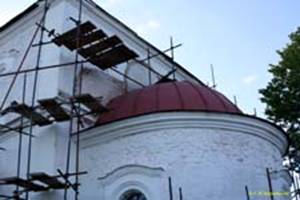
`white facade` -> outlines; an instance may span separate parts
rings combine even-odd
[[[80,177],[80,199],[119,200],[126,191],[137,190],[143,193],[148,200],[169,199],[168,178],[172,178],[173,185],[174,199],[178,199],[178,188],[182,187],[184,199],[194,200],[205,199],[218,200],[245,199],[245,184],[254,192],[261,192],[268,191],[268,187],[265,169],[271,168],[274,191],[283,192],[288,190],[290,181],[281,164],[283,154],[287,147],[287,142],[281,131],[264,121],[244,116],[224,114],[180,112],[176,113],[160,113],[142,116],[113,123],[93,129],[81,135],[81,140],[80,169],[89,173]],[[50,174],[57,174],[57,168],[65,169],[67,153],[68,127],[70,123],[66,122],[43,128],[34,128],[31,172],[46,172]],[[36,27],[35,23],[41,18],[43,10],[43,2],[39,7],[26,15],[0,33],[0,74],[15,71],[21,61],[22,57]],[[141,87],[109,70],[103,71],[90,64],[84,64],[83,77],[83,93],[89,93],[95,96],[102,96],[105,104],[111,99],[125,92]],[[83,11],[83,21],[91,21],[110,36],[116,35],[122,39],[127,46],[139,54],[140,58],[146,58],[148,48],[153,54],[158,53],[155,49],[117,21],[91,4],[85,3]],[[73,78],[73,66],[40,71],[38,82],[37,99],[49,98],[61,95],[70,95]],[[48,29],[55,28],[56,32],[62,33],[74,27],[74,23],[68,17],[78,18],[78,0],[52,0],[46,23]],[[0,146],[7,150],[0,152],[0,177],[9,177],[16,176],[18,145],[19,135],[15,133],[0,134]],[[75,53],[51,44],[43,47],[41,62],[41,66],[70,62],[74,61]],[[118,67],[121,71],[146,85],[149,84],[147,69],[133,62],[129,62]],[[163,74],[167,74],[172,68],[174,64],[161,55],[151,61],[153,69]],[[22,84],[24,80],[24,75],[19,75],[8,101],[7,106],[12,100],[22,101]],[[63,199],[63,191],[49,191],[49,192],[30,194],[31,199]],[[22,176],[26,177],[28,138],[24,135],[22,147]],[[23,69],[35,68],[37,48],[33,48],[25,62]],[[26,103],[30,104],[32,91],[33,73],[27,73]],[[197,83],[196,79],[190,74],[179,68],[175,75],[178,80],[187,80]],[[12,78],[0,78],[0,98],[2,99]],[[11,194],[15,187],[0,186],[0,194]],[[75,138],[72,150],[72,164],[71,171],[74,171]],[[0,119],[1,124],[14,116]],[[152,84],[159,79],[152,74]],[[288,199],[285,195],[275,199]],[[70,189],[69,196],[73,198],[74,194]],[[51,39],[46,36],[45,40]]]
[[[144,192],[149,199],[168,199],[168,177],[172,177],[174,186],[174,197],[178,200],[178,188],[182,187],[185,199],[210,199],[214,200],[221,199],[245,199],[245,186],[247,185],[252,192],[268,192],[266,170],[267,166],[273,172],[272,177],[274,191],[280,192],[289,191],[289,177],[282,167],[282,154],[286,147],[286,139],[273,127],[260,120],[225,114],[176,112],[171,113],[152,114],[126,120],[101,127],[82,136],[82,145],[84,158],[83,165],[90,172],[88,176],[82,178],[82,182],[89,181],[94,177],[98,178],[94,183],[93,191],[97,191],[106,199],[116,199],[115,188],[125,189],[135,188]],[[156,179],[159,184],[153,184],[148,178]],[[97,196],[90,196],[86,199],[95,199]],[[288,199],[285,196],[275,199]],[[159,194],[159,197],[153,195]]]

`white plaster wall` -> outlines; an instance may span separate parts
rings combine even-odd
[[[0,46],[2,53],[0,57],[0,62],[3,62],[7,64],[6,69],[1,73],[14,72],[20,64],[26,49],[28,46],[36,26],[35,24],[41,19],[42,15],[41,10],[34,10],[31,14],[31,16],[25,16],[23,20],[16,22],[17,23],[0,33]],[[37,145],[33,151],[38,153],[37,159],[34,166],[49,165],[38,158],[43,157],[41,153],[47,151],[44,157],[48,157],[48,152],[53,151],[52,145],[54,137],[51,133],[55,132],[55,126],[44,128],[36,128],[34,132],[37,137],[33,139],[33,143]],[[18,135],[14,133],[10,133],[2,135],[0,131],[0,145],[5,147],[7,151],[0,154],[1,164],[4,166],[9,162],[12,167],[2,167],[0,169],[5,170],[12,172],[15,171],[16,166],[15,163],[17,153]],[[38,85],[37,90],[36,99],[39,99],[53,97],[57,95],[58,75],[58,70],[53,69],[47,72],[43,71],[39,73]],[[55,51],[54,45],[43,46],[40,66],[58,63],[59,59],[59,52]],[[62,11],[64,7],[58,1],[56,4],[52,4],[51,8],[49,11],[48,16],[55,15],[57,18],[48,17],[46,21],[47,26],[52,26],[55,24],[59,30],[61,27],[59,22],[63,15]],[[22,94],[24,74],[17,76],[16,82],[8,99],[6,105],[9,105],[13,101],[21,102],[23,93]],[[31,49],[26,60],[21,70],[36,68],[37,47]],[[25,102],[29,105],[31,105],[34,72],[27,73],[27,82]],[[12,80],[11,76],[7,78],[0,77],[0,101],[2,104],[2,100]],[[28,137],[24,136],[23,141],[24,153],[26,150]],[[10,176],[14,175],[7,172],[1,174],[1,178],[3,175]],[[39,32],[33,44],[36,44],[39,40]],[[44,41],[48,40],[47,34],[45,34]],[[53,154],[48,161],[52,161]],[[47,146],[44,150],[40,147]],[[27,128],[23,131],[29,131]],[[1,116],[1,121],[3,117]],[[4,160],[7,162],[2,162]]]
[[[244,185],[248,186],[251,192],[263,192],[268,191],[267,180],[265,170],[267,166],[272,171],[282,171],[281,162],[282,154],[286,146],[286,142],[281,132],[267,123],[251,118],[231,115],[196,113],[160,113],[121,121],[90,130],[81,136],[80,171],[88,171],[88,174],[80,177],[81,186],[80,191],[80,199],[96,199],[111,200],[115,199],[128,189],[139,189],[150,199],[168,199],[168,176],[173,177],[174,199],[178,198],[178,188],[182,187],[185,199],[197,200],[202,199],[245,199]],[[42,130],[33,141],[33,171],[44,171],[54,174],[57,168],[64,169],[65,164],[67,137],[64,133],[68,128],[67,123],[63,126],[54,126],[50,129]],[[15,174],[17,143],[17,137],[2,141],[1,146],[7,148],[7,152],[1,152],[0,176],[4,177]],[[289,180],[286,174],[273,172],[272,177],[274,191],[279,192],[287,191],[289,186]],[[32,194],[31,199],[62,199],[63,191],[48,191],[50,192]],[[27,142],[24,142],[24,152],[22,164],[26,165],[26,154]],[[1,192],[8,192],[11,187],[0,187]],[[72,159],[71,171],[74,170],[74,160]],[[70,190],[69,195],[71,199],[75,194]],[[282,200],[288,198],[282,197],[275,200]],[[72,156],[76,150],[72,148]]]
[[[54,124],[44,128],[34,127],[33,132],[34,137],[32,140],[32,151],[31,172],[45,172],[51,174],[57,174],[56,169],[65,163],[59,163],[65,156],[66,143],[62,144],[57,141],[65,141],[64,139],[68,134],[68,128],[62,124]],[[0,56],[0,63],[4,62],[7,68],[0,73],[3,73],[16,71],[17,67],[20,63],[36,27],[35,23],[41,19],[42,15],[43,3],[41,8],[34,11],[10,27],[0,34],[0,45],[1,49]],[[0,146],[7,150],[0,152],[0,178],[13,177],[17,175],[17,162],[19,135],[13,132],[2,134],[0,131]],[[46,98],[54,97],[58,95],[59,77],[59,69],[50,69],[52,70],[40,71],[36,96],[36,100]],[[62,1],[50,1],[52,4],[47,17],[46,26],[50,28],[55,27],[57,31],[62,31],[65,6]],[[60,63],[60,52],[59,48],[52,44],[43,47],[40,65],[41,67]],[[6,106],[15,100],[21,102],[22,98],[23,80],[25,75],[19,75],[9,97]],[[26,177],[28,149],[28,137],[23,135],[22,150],[21,177]],[[37,52],[37,47],[31,49],[25,62],[22,69],[31,69],[36,66]],[[27,73],[26,104],[31,105],[32,92],[34,76],[34,72]],[[13,77],[4,78],[0,77],[0,102],[1,102]],[[11,191],[15,189],[15,187],[0,186],[0,194],[12,195]],[[35,195],[42,195],[42,199],[48,199],[44,196],[53,196],[52,192],[44,194],[35,194],[31,196],[34,200]],[[1,116],[0,121],[1,123],[16,117],[11,115],[8,117]],[[39,33],[34,42],[35,45],[39,40]],[[50,40],[45,33],[44,41]],[[60,152],[56,149],[65,150]],[[26,128],[24,131],[29,132]],[[57,199],[57,196],[52,198]]]
[[[3,62],[7,65],[5,70],[1,73],[13,72],[16,71],[21,62],[32,38],[36,28],[36,23],[38,23],[42,17],[43,5],[41,3],[41,9],[34,10],[31,14],[26,16],[15,24],[0,33],[0,46],[1,50],[0,63]],[[57,82],[58,74],[58,69],[51,69],[53,70],[40,71],[38,81],[37,98],[45,98],[57,95],[58,80]],[[51,5],[51,9],[49,10],[46,22],[46,27],[51,27],[55,26],[58,31],[62,28],[61,18],[62,20],[64,12],[63,14],[64,5],[57,1]],[[56,46],[52,44],[43,46],[42,54],[40,63],[40,67],[59,63],[59,58],[60,52]],[[9,97],[7,105],[14,100],[21,101],[22,97],[22,90],[23,88],[24,74],[17,76],[16,82]],[[36,67],[37,55],[38,47],[32,47],[29,52],[21,69],[21,70],[28,69],[32,69]],[[27,74],[26,100],[28,103],[31,101],[34,76],[34,71]],[[12,80],[12,76],[4,78],[0,76],[1,88],[0,99],[2,100]],[[40,38],[40,33],[38,33],[34,41],[34,45],[38,43]],[[50,39],[45,33],[44,41],[49,41]],[[7,55],[7,52],[13,52],[11,51],[17,52],[12,55]],[[8,58],[10,62],[7,62]]]
[[[50,128],[44,128],[39,130],[34,133],[35,136],[32,140],[32,147],[31,172],[46,172],[51,174],[56,173],[55,158],[55,134],[52,134],[56,131],[54,126]],[[5,151],[0,151],[0,178],[11,177],[15,177],[17,174],[17,167],[19,136],[14,133],[9,133],[13,136],[6,138],[1,138],[1,147],[5,147]],[[29,138],[23,135],[22,140],[23,140],[22,145],[21,173],[21,177],[26,177],[28,149],[28,144]],[[0,186],[0,194],[4,194],[11,195],[10,188],[15,190],[15,187],[5,186]]]
[[[267,167],[274,171],[282,171],[282,150],[286,147],[286,142],[282,135],[267,123],[245,117],[233,116],[220,116],[211,114],[189,114],[170,113],[150,115],[119,122],[99,128],[83,136],[82,167],[90,173],[82,178],[82,183],[92,182],[92,184],[83,184],[82,191],[83,199],[88,199],[106,196],[105,200],[110,199],[107,193],[111,187],[118,187],[117,178],[114,186],[106,187],[101,184],[97,184],[97,177],[103,177],[120,167],[130,165],[138,165],[164,169],[164,176],[160,177],[161,181],[158,188],[154,193],[160,193],[160,199],[168,199],[168,190],[167,177],[171,176],[174,184],[174,195],[178,200],[178,188],[183,187],[184,199],[192,200],[205,199],[215,200],[220,199],[230,200],[235,199],[245,199],[245,184],[253,192],[268,192],[266,172]],[[289,186],[287,173],[280,177],[273,177],[274,191],[280,192],[288,191]],[[147,179],[147,175],[138,179],[142,182]],[[286,196],[279,199],[287,199]]]

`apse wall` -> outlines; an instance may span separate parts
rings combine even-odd
[[[238,199],[246,199],[245,186],[247,185],[252,195],[259,195],[259,192],[269,192],[266,172],[266,168],[270,169],[274,192],[282,193],[275,199],[289,199],[284,194],[289,191],[289,177],[282,167],[282,156],[287,147],[287,139],[280,130],[265,121],[250,117],[240,115],[192,112],[170,112],[146,115],[116,122],[94,129],[82,136],[82,168],[90,172],[87,176],[82,177],[82,194],[83,199],[99,198],[105,200],[119,200],[123,193],[134,190],[140,191],[150,200],[162,200],[169,199],[168,177],[172,177],[174,199],[178,199],[179,187],[183,190],[184,199],[194,200],[205,199],[216,200],[223,199],[227,200]]]

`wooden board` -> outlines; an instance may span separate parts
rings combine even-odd
[[[99,102],[99,101],[89,94],[85,94],[75,97],[75,102],[80,103],[81,103],[91,110],[92,112],[99,113],[106,111],[108,110]]]
[[[113,36],[109,38],[99,42],[87,48],[86,48],[79,50],[79,52],[83,57],[87,58],[94,57],[98,54],[105,50],[112,48],[122,43],[122,41],[117,36]]]
[[[8,111],[11,111],[17,113],[26,118],[30,120],[32,120],[33,124],[36,124],[40,126],[43,126],[51,124],[52,122],[40,114],[30,107],[25,104],[17,104],[15,101],[8,109]]]
[[[78,48],[79,49],[86,45],[90,44],[103,39],[104,38],[108,36],[101,30],[98,30],[81,36],[79,41]],[[72,40],[68,41],[69,42],[65,45],[71,50],[73,50],[77,49],[77,41],[76,37]]]
[[[73,45],[72,46],[72,41],[76,41],[77,35],[77,27],[74,28],[57,37],[53,40],[54,43],[59,46],[64,45],[69,48],[70,46],[70,49]],[[89,21],[80,25],[80,35],[81,37],[96,29],[96,26],[90,22]]]
[[[103,70],[105,70],[119,64],[123,62],[129,61],[129,60],[137,57],[137,54],[129,49],[125,46],[123,45],[121,45],[117,47],[110,50],[111,51],[106,52],[103,54],[89,59],[89,61],[95,65]]]
[[[107,35],[101,30],[93,31],[97,28],[90,22],[86,22],[80,26],[80,34],[78,39],[78,28],[71,29],[71,30],[54,39],[53,42],[59,46],[63,45],[71,50],[78,49],[80,55],[87,59],[87,60],[101,69],[105,70],[121,63],[137,57],[139,56],[134,52],[122,44],[122,40],[118,37],[114,36],[107,38]]]
[[[42,100],[39,100],[39,102],[43,109],[44,108],[56,121],[60,122],[69,120],[70,118],[69,114],[67,113],[55,99],[46,99]]]
[[[24,189],[37,192],[42,191],[47,191],[47,188],[24,179],[16,177],[13,177],[9,178],[1,179],[0,182],[4,182],[4,184],[11,185],[15,185],[24,188]]]
[[[83,36],[83,37],[80,38],[80,47],[82,47],[86,45],[90,44],[103,39],[104,38],[108,36],[101,30],[96,30],[98,31],[93,32]],[[75,42],[76,44],[76,39]]]
[[[65,185],[63,182],[59,181],[57,177],[53,177],[48,175],[49,174],[43,173],[32,173],[31,175],[30,173],[31,180],[39,181],[47,185],[48,185],[49,188],[54,189],[65,189],[66,186]]]

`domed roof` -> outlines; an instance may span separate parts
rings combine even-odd
[[[190,111],[209,112],[232,113],[242,113],[239,109],[222,94],[204,85],[196,84],[186,81],[182,81],[180,82],[171,82],[156,84],[124,94],[113,99],[108,103],[107,107],[109,111],[101,115],[97,123],[98,125],[132,117],[153,113],[172,111]]]

